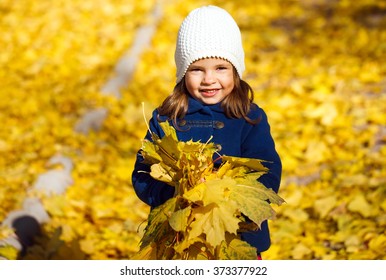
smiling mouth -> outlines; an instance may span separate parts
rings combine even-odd
[[[209,97],[211,97],[215,95],[219,92],[219,89],[203,89],[201,91],[200,89],[200,93],[204,96]]]

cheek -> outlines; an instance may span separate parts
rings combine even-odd
[[[235,82],[233,72],[234,71],[230,72],[223,76],[222,77],[221,79],[224,86],[228,87],[232,87],[232,89],[235,85]]]
[[[225,88],[230,91],[232,91],[235,86],[235,84],[233,80],[233,76],[232,79],[228,80],[225,82],[224,83]]]
[[[195,89],[197,88],[197,79],[194,79],[196,78],[190,76],[186,76],[185,79],[185,84],[188,91],[191,92]]]

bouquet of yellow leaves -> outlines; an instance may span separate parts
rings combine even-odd
[[[151,211],[141,244],[139,252],[132,257],[132,259],[218,259],[224,260],[235,259],[256,259],[257,255],[256,249],[240,239],[239,234],[244,231],[257,229],[263,221],[275,218],[275,212],[269,203],[280,205],[285,201],[271,189],[267,188],[256,179],[269,170],[261,164],[261,160],[256,159],[222,156],[222,163],[218,169],[214,169],[213,156],[216,151],[215,143],[204,143],[191,141],[183,142],[178,140],[175,129],[166,122],[162,122],[161,126],[165,133],[163,139],[153,133],[152,141],[144,140],[142,151],[145,162],[151,165],[150,175],[155,179],[168,183],[175,188],[175,196]],[[246,222],[247,216],[251,222]]]

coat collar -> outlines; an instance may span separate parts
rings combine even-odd
[[[200,102],[190,96],[189,95],[188,104],[188,110],[187,114],[191,114],[195,113],[199,111],[203,111],[209,113],[214,112],[212,111],[219,112],[224,112],[221,106],[221,102],[211,105],[207,105]]]

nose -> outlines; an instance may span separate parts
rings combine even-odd
[[[204,84],[213,84],[215,81],[215,75],[214,71],[208,70],[210,71],[205,71],[202,82]]]

